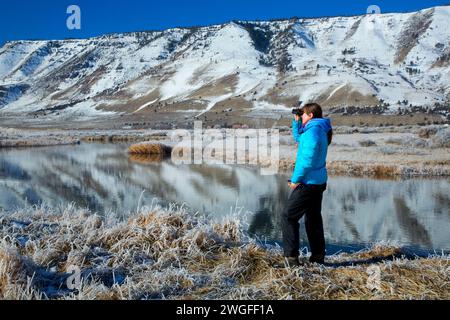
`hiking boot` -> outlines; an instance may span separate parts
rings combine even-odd
[[[280,269],[285,268],[292,268],[300,266],[300,264],[298,258],[299,257],[284,257],[283,260],[277,262],[273,264],[273,267],[276,268]]]
[[[325,256],[323,255],[311,255],[309,259],[309,262],[312,263],[324,264],[325,263],[324,260]]]
[[[285,257],[285,262],[287,266],[287,267],[291,267],[291,268],[295,267],[299,267],[300,265],[300,263],[298,257]]]

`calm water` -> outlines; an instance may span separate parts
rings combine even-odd
[[[155,202],[166,205],[170,203],[184,203],[193,211],[198,211],[219,220],[231,212],[240,216],[248,227],[249,232],[271,242],[281,239],[279,214],[283,209],[289,192],[286,175],[261,176],[258,169],[238,166],[214,165],[175,165],[168,161],[160,163],[146,161],[142,159],[131,159],[125,152],[127,145],[99,144],[82,144],[75,146],[1,150],[0,155],[0,209],[8,210],[45,202],[54,206],[73,202],[79,206],[86,207],[100,213],[111,211],[132,215],[139,206],[150,205]],[[364,178],[331,177],[324,195],[323,212],[326,237],[329,251],[358,249],[377,241],[388,241],[420,250],[450,250],[450,179],[377,180]],[[302,223],[302,239],[306,239]]]

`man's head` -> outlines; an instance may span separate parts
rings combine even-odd
[[[302,117],[302,123],[304,126],[308,122],[313,118],[323,118],[322,109],[319,104],[315,103],[307,103],[309,104],[305,104],[301,109],[302,113],[301,119]]]

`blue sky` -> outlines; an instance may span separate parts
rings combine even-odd
[[[0,45],[9,40],[34,39],[50,39],[83,38],[109,33],[148,30],[158,30],[181,26],[205,25],[221,23],[236,19],[243,20],[261,20],[294,17],[308,17],[364,14],[368,6],[374,4],[379,6],[382,12],[403,12],[414,11],[432,6],[449,4],[450,0],[407,1],[393,0],[380,1],[374,0],[333,0],[315,0],[311,1],[289,0],[168,0],[161,1],[145,0],[108,1],[104,0],[7,0],[2,1],[0,15]],[[66,26],[67,15],[66,10],[70,4],[77,4],[81,9],[81,30],[69,30]]]

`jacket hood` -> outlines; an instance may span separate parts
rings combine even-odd
[[[302,131],[305,131],[313,127],[319,127],[327,133],[332,129],[330,119],[326,118],[313,118],[304,126]]]

